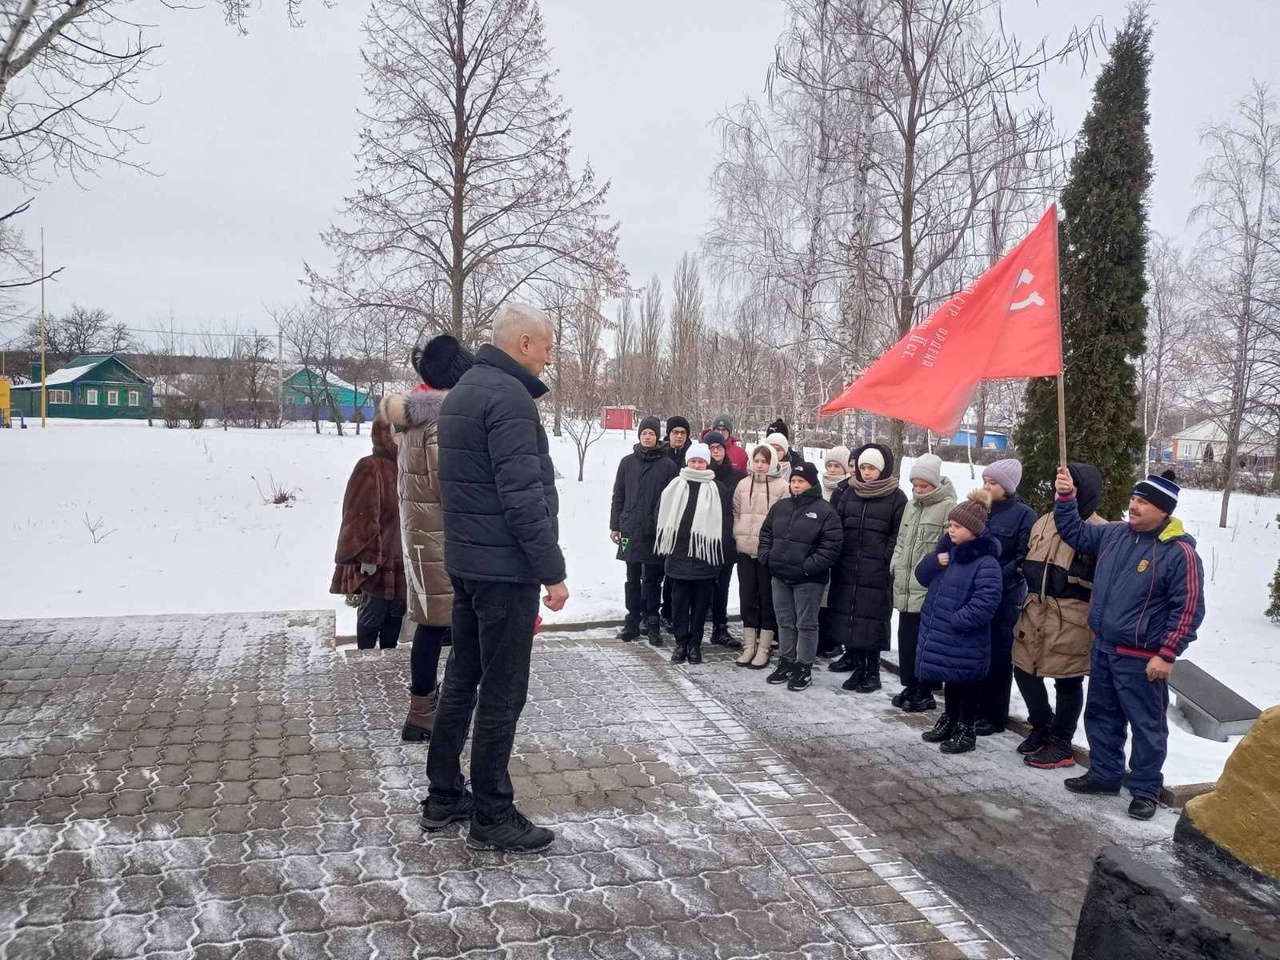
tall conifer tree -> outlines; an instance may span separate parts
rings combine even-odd
[[[1083,124],[1061,203],[1060,266],[1068,457],[1100,468],[1106,481],[1099,513],[1116,519],[1126,507],[1144,442],[1137,424],[1138,398],[1133,358],[1145,352],[1147,224],[1146,196],[1152,179],[1152,156],[1147,134],[1151,29],[1145,7],[1136,7],[1110,47],[1111,59],[1095,80],[1093,105]],[[1058,457],[1056,387],[1052,379],[1031,382],[1016,443],[1028,482],[1023,492],[1039,511],[1051,506],[1051,485]]]

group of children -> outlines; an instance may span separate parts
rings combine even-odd
[[[841,688],[864,694],[880,690],[880,655],[889,649],[892,615],[896,608],[903,688],[891,702],[908,713],[936,710],[935,693],[945,686],[946,712],[923,738],[948,754],[973,750],[978,736],[1003,730],[1008,717],[1015,627],[1028,592],[1022,570],[1035,513],[1016,494],[1022,468],[1016,460],[999,461],[985,470],[983,487],[960,502],[936,455],[917,457],[910,470],[911,498],[900,489],[892,451],[878,444],[828,450],[822,470],[791,450],[786,423],[777,420],[749,454],[722,417],[694,443],[684,418],[668,420],[667,437],[660,439],[660,421],[648,417],[640,423],[637,448],[619,464],[610,531],[628,568],[627,619],[619,638],[663,645],[662,584],[670,585],[673,663],[700,663],[707,619],[736,567],[742,620],[740,668],[767,669],[776,643],[779,658],[765,681],[799,692],[810,686],[817,657],[835,658],[828,671],[848,674]],[[734,465],[734,450],[747,460],[746,473]],[[717,622],[711,642],[724,642]]]

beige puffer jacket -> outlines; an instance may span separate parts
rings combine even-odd
[[[383,414],[401,436],[398,458],[397,485],[399,498],[402,545],[404,549],[408,615],[416,623],[432,626],[449,626],[451,622],[453,596],[451,582],[444,565],[444,524],[440,488],[437,431],[440,408],[447,391],[433,390],[416,390],[409,393],[389,395],[383,401],[381,408]]]
[[[733,503],[734,520],[733,529],[736,548],[739,553],[754,558],[758,556],[760,530],[769,511],[775,504],[789,495],[789,463],[787,471],[773,475],[778,466],[776,452],[767,447],[770,453],[770,475],[762,479],[752,472],[738,483],[734,490]]]

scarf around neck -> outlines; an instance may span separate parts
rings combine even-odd
[[[689,556],[716,567],[723,563],[723,519],[721,499],[713,471],[685,467],[663,492],[660,502],[658,518],[657,554],[668,555],[674,551],[680,524],[687,508],[690,487],[696,486],[698,494],[689,540]]]
[[[881,477],[874,481],[868,482],[862,481],[860,477],[855,474],[848,477],[850,489],[864,499],[872,499],[881,498],[889,495],[898,488],[898,478],[894,476]]]
[[[822,477],[822,483],[824,494],[824,499],[830,499],[834,492],[842,482],[848,479],[848,475],[832,477],[824,473]]]

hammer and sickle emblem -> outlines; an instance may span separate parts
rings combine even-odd
[[[1021,310],[1031,306],[1044,306],[1047,301],[1034,289],[1027,297],[1011,304],[1009,308],[1011,312]],[[1024,269],[1021,273],[1015,286],[1015,290],[1022,285],[1031,283],[1034,279],[1034,275],[1029,271]]]

